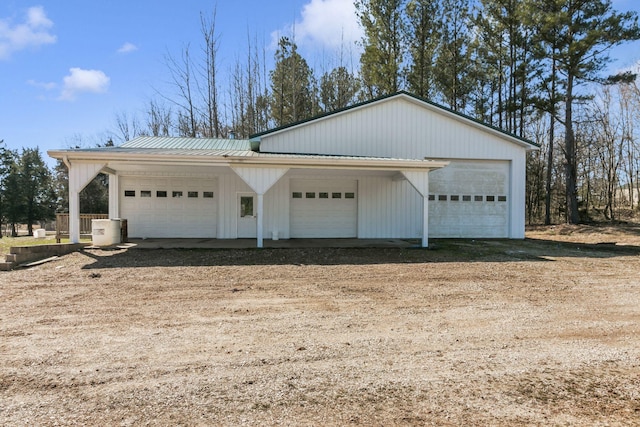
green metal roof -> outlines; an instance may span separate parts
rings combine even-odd
[[[136,138],[120,145],[119,148],[158,149],[185,150],[208,150],[231,151],[251,151],[250,140],[234,139],[204,138],[176,137],[161,137],[145,136]]]

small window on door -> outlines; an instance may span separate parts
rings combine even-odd
[[[203,198],[214,198],[214,193],[209,191],[204,191],[203,194]]]
[[[253,198],[252,196],[241,196],[240,201],[240,217],[254,217]]]
[[[342,193],[338,192],[333,192],[332,194],[332,198],[335,199],[340,199],[342,195]]]
[[[351,192],[346,192],[345,195],[345,199],[354,199],[355,197],[355,193]]]
[[[487,195],[489,196],[486,196],[486,201],[489,202],[494,202],[495,200],[495,196],[491,195]]]
[[[166,198],[167,196],[167,191],[157,191],[156,193],[156,197],[161,198]]]
[[[125,190],[124,195],[126,197],[135,197],[135,190]]]
[[[459,201],[459,195],[451,195],[450,198],[451,201]]]
[[[172,197],[175,198],[181,198],[183,196],[183,192],[181,191],[173,191],[172,193]]]
[[[326,192],[321,192],[317,195],[319,195],[319,198],[324,199],[328,199],[328,193]]]
[[[447,201],[447,195],[438,195],[438,200],[441,201]]]
[[[198,198],[198,192],[196,191],[189,191],[188,194],[188,198]]]
[[[150,199],[151,195],[151,191],[146,190],[142,190],[141,192],[141,196],[139,197],[149,197]]]
[[[306,191],[305,196],[307,199],[312,199],[316,197],[315,192],[307,192]]]
[[[292,198],[297,199],[301,199],[302,197],[302,192],[293,192],[292,194]]]
[[[474,201],[478,202],[482,202],[483,200],[483,196],[481,195],[475,195],[474,197]]]

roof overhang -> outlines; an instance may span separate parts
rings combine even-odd
[[[444,167],[448,165],[449,161],[431,160],[401,159],[366,157],[334,156],[288,154],[278,154],[246,152],[219,154],[198,151],[174,153],[166,150],[142,150],[116,148],[112,150],[107,149],[99,150],[54,150],[48,151],[49,156],[56,159],[63,160],[67,163],[93,163],[98,162],[105,163],[113,170],[117,171],[117,164],[127,164],[179,166],[273,167],[296,169],[315,169],[397,171],[402,170],[427,171]]]

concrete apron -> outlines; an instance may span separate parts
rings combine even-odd
[[[420,239],[302,239],[270,240],[264,239],[264,248],[383,248],[395,247],[399,248],[420,247]],[[221,239],[181,238],[150,238],[148,239],[129,239],[128,243],[117,245],[119,247],[146,249],[250,249],[257,248],[256,239]]]

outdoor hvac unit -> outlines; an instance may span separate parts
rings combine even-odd
[[[121,241],[121,223],[120,219],[92,219],[92,244],[95,246],[108,246],[120,243]]]

